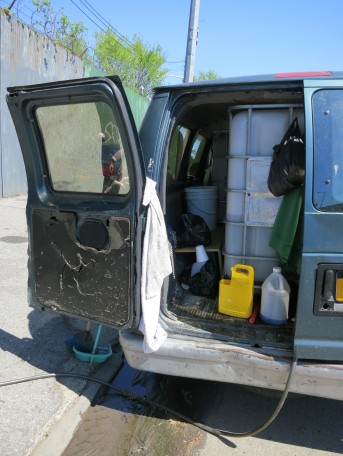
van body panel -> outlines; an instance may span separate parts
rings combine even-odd
[[[120,331],[120,341],[124,349],[126,358],[131,366],[137,369],[177,376],[188,376],[194,378],[216,381],[234,383],[252,387],[264,388],[282,391],[285,387],[291,364],[292,358],[277,356],[267,356],[251,349],[203,339],[191,340],[187,338],[168,338],[159,350],[154,355],[143,353],[141,336],[127,331]],[[290,392],[334,399],[342,400],[343,394],[343,364],[318,364],[300,360],[296,366],[294,378],[290,387]]]
[[[305,202],[302,271],[298,298],[294,345],[295,355],[300,359],[327,360],[343,361],[343,344],[342,329],[343,307],[335,297],[337,277],[342,269],[343,257],[342,226],[343,228],[342,207],[336,205],[331,208],[320,207],[323,201],[334,199],[329,195],[334,195],[338,202],[343,202],[343,192],[337,183],[338,190],[331,189],[340,178],[341,166],[341,147],[340,140],[343,136],[343,125],[341,121],[343,112],[343,81],[331,81],[326,82],[320,81],[306,81],[304,93],[306,125],[306,169]]]

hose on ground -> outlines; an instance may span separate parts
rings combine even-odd
[[[240,438],[253,436],[261,432],[269,426],[275,419],[279,413],[287,397],[294,375],[295,369],[297,364],[297,360],[293,359],[286,384],[279,401],[273,412],[265,422],[256,428],[246,432],[238,433],[219,429],[204,425],[204,424],[195,422],[188,417],[164,405],[159,404],[155,402],[131,392],[118,388],[111,384],[91,376],[71,373],[56,373],[44,374],[6,381],[0,382],[0,387],[8,386],[38,380],[52,378],[75,378],[95,382],[115,391],[119,395],[126,398],[154,408],[161,411],[166,412],[175,417],[215,436],[226,437]]]

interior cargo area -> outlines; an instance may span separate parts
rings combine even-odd
[[[294,118],[298,118],[300,129],[304,132],[303,94],[301,89],[273,90],[262,88],[258,90],[234,90],[226,92],[200,92],[184,97],[175,112],[175,124],[169,140],[166,185],[166,222],[173,250],[174,266],[174,277],[170,277],[162,312],[164,320],[175,332],[188,335],[199,334],[206,338],[246,344],[257,348],[270,347],[291,350],[293,345],[293,335],[299,279],[299,250],[293,269],[287,271],[280,261],[280,253],[270,245],[271,238],[275,233],[275,219],[283,203],[283,197],[274,197],[268,189],[267,182],[274,146],[280,143],[284,134]],[[183,281],[192,271],[192,266],[197,260],[195,246],[181,245],[179,241],[185,233],[183,214],[196,214],[202,216],[210,230],[210,243],[204,247],[207,257],[214,266],[213,279],[215,283],[212,295],[206,296],[195,294]],[[286,323],[278,325],[267,324],[261,319],[258,311],[261,301],[261,285],[273,270],[273,266],[282,266],[282,272],[290,286],[289,315]],[[253,294],[252,307],[237,316],[234,312],[223,313],[220,300],[233,291],[233,299],[244,299],[245,288],[231,289],[234,282],[233,272],[242,268],[250,284],[253,279]],[[288,211],[291,224],[296,231],[301,222],[302,213],[294,214]],[[302,244],[299,238],[292,241]],[[253,278],[249,273],[253,268]]]

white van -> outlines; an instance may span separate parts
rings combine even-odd
[[[337,399],[343,398],[343,240],[343,73],[317,72],[226,79],[156,88],[139,134],[136,130],[121,82],[117,77],[83,79],[8,89],[7,101],[20,141],[28,178],[27,218],[29,233],[29,303],[37,309],[45,309],[119,328],[121,346],[130,365],[140,370],[283,390],[294,358],[297,362],[289,391]],[[294,118],[298,119],[306,147],[306,168],[304,185],[285,197],[275,197],[269,191],[267,182],[274,146],[278,144]],[[178,242],[185,232],[184,214],[202,215],[208,229],[203,245],[215,272],[212,278],[213,294],[199,296],[182,278],[196,260],[196,245]],[[280,324],[268,324],[260,318],[261,285],[278,265],[290,287],[288,319]],[[238,264],[241,271],[254,271],[248,278],[253,293],[247,309],[235,316],[229,308],[220,312],[219,292],[229,295]],[[277,219],[284,241],[289,243],[288,256],[272,242]],[[239,287],[231,304],[246,297]]]

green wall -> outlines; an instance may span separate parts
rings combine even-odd
[[[139,130],[143,120],[145,114],[150,102],[148,98],[142,96],[129,87],[124,86],[124,89],[129,102],[136,125],[137,130]],[[95,66],[88,63],[84,63],[84,72],[83,77],[103,76],[107,74]]]

